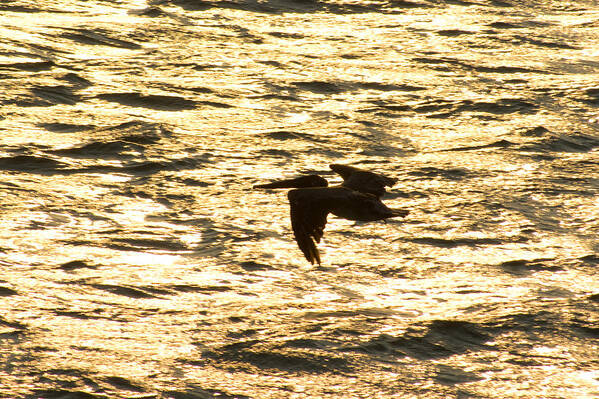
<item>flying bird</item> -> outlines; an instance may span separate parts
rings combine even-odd
[[[376,221],[394,217],[405,217],[410,211],[388,208],[380,199],[386,192],[385,187],[391,187],[396,183],[396,179],[347,165],[331,164],[330,168],[342,177],[343,181],[341,185],[329,187],[326,179],[317,175],[305,175],[297,178],[256,185],[253,187],[267,189],[294,188],[288,192],[290,208],[291,223],[296,242],[308,261],[312,264],[316,263],[321,264],[320,254],[316,245],[322,237],[329,213],[345,219],[357,221]]]

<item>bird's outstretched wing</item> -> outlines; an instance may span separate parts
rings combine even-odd
[[[330,168],[344,179],[342,186],[359,192],[372,194],[380,198],[386,193],[385,187],[392,187],[397,181],[397,179],[386,176],[382,174],[371,172],[347,165],[331,164]]]
[[[255,184],[254,188],[262,188],[268,189],[289,188],[312,187],[328,187],[328,181],[320,176],[312,174],[314,175],[306,175],[291,179],[275,181],[269,183],[256,185]]]
[[[314,195],[316,189],[305,188],[292,190],[288,193],[288,197],[290,204],[290,213],[292,228],[297,243],[307,260],[312,264],[317,263],[320,265],[321,261],[319,251],[315,244],[319,242],[323,235],[329,211],[319,198]]]

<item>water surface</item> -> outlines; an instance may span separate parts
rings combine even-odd
[[[0,213],[0,396],[10,398],[448,398],[589,398],[599,396],[599,239],[599,8],[594,1],[234,1],[16,1],[0,4]],[[384,203],[411,211],[405,220],[363,224],[330,217],[320,248],[324,265],[309,266],[292,238],[286,193],[252,190],[252,184],[308,172],[319,173],[335,184],[341,180],[328,169],[330,163],[352,164],[399,178]]]

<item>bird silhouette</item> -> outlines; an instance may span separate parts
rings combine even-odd
[[[291,179],[276,181],[264,184],[255,185],[254,188],[271,189],[294,188],[288,192],[291,223],[295,239],[299,247],[308,261],[312,264],[316,263],[321,264],[320,254],[316,245],[322,238],[329,213],[345,219],[365,222],[382,220],[393,217],[404,217],[410,212],[406,210],[388,208],[380,199],[386,192],[385,187],[392,187],[398,180],[386,176],[347,165],[331,164],[330,168],[342,177],[343,181],[341,185],[329,187],[326,179],[317,175],[306,175]]]

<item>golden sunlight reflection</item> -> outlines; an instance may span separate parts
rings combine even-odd
[[[599,300],[597,269],[599,262],[598,64],[599,8],[591,2],[519,1],[243,1],[143,0],[35,1],[17,0],[0,5],[0,69],[3,85],[0,116],[0,359],[0,397],[179,398],[355,398],[543,397],[588,398],[598,396]],[[376,218],[389,215],[363,184],[346,180],[344,188],[304,188],[288,197],[290,189],[256,187],[269,181],[316,173],[334,187],[345,182],[330,164],[344,164],[387,175],[386,194],[375,190],[384,206],[409,211],[409,215],[358,223],[338,216],[357,198],[375,206],[349,210]],[[320,254],[320,263],[313,257],[312,237]]]
[[[181,257],[177,255],[158,254],[152,253],[135,252],[133,253],[127,253],[123,254],[119,257],[113,260],[126,264],[130,264],[140,266],[153,265],[153,267],[168,267],[173,265],[181,261]]]
[[[305,112],[300,112],[302,113],[290,113],[286,115],[287,123],[293,125],[304,123],[311,119],[311,117],[309,113]]]

